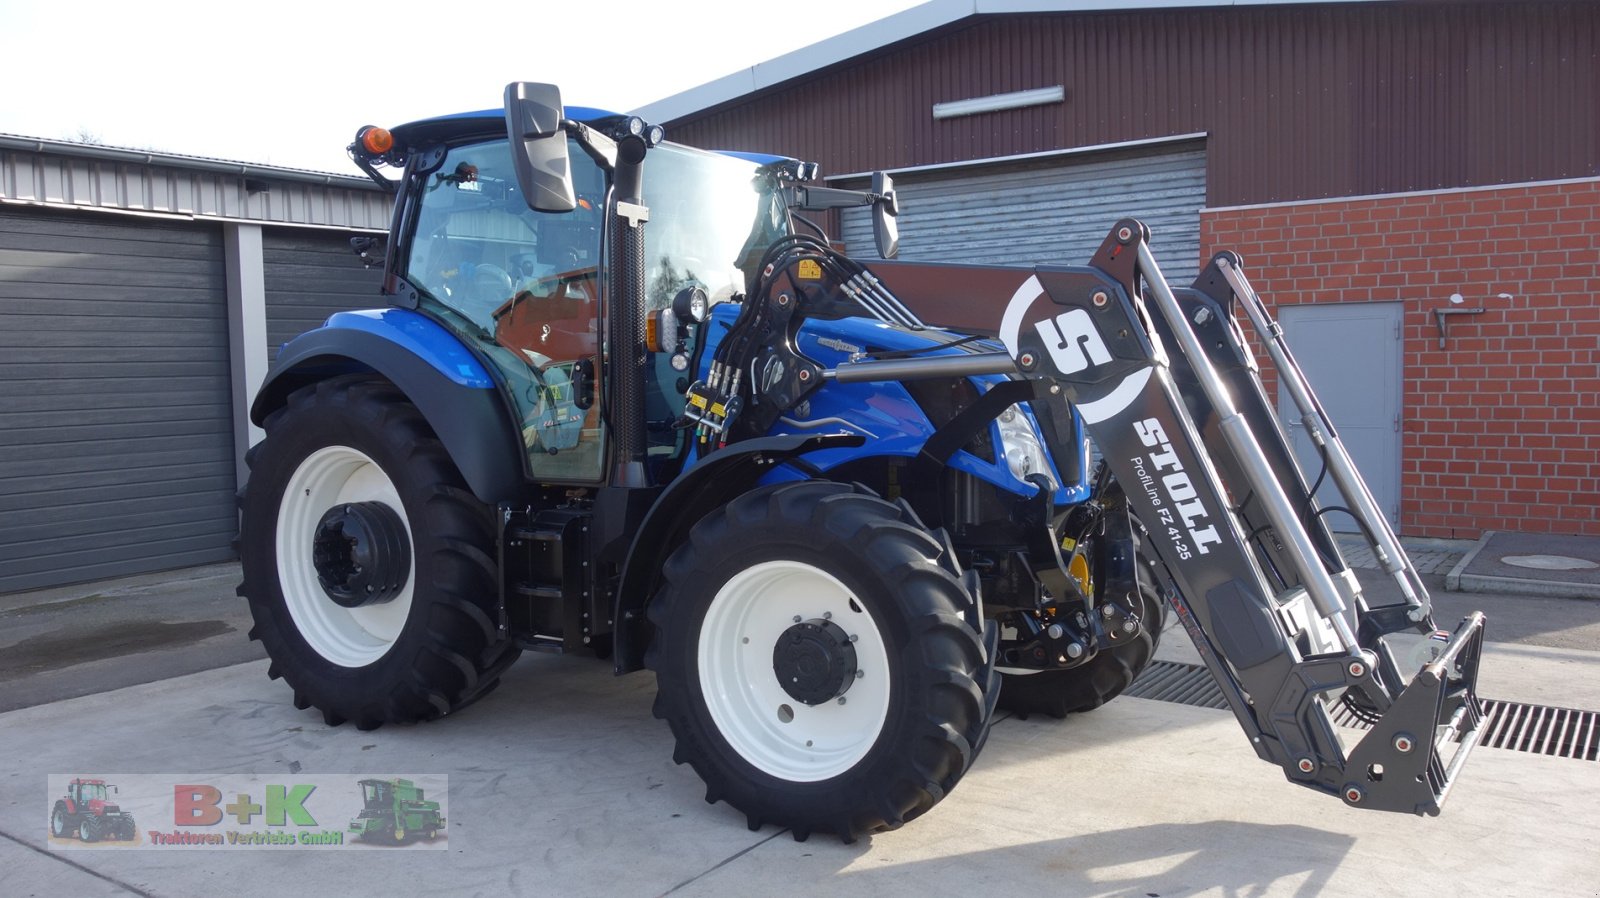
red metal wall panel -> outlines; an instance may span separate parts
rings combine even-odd
[[[979,16],[669,125],[672,139],[706,147],[781,152],[818,161],[829,174],[959,161],[1209,131],[1208,203],[1216,206],[1579,177],[1600,173],[1600,5],[1592,2],[1467,2],[1387,3]],[[1065,103],[935,121],[930,108],[936,103],[1057,85],[1065,86]]]

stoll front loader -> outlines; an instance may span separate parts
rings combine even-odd
[[[857,262],[835,251],[802,211],[866,206],[885,258],[894,255],[896,202],[888,177],[862,193],[814,186],[815,166],[777,157],[707,153],[672,144],[638,118],[563,106],[553,85],[509,85],[502,109],[358,131],[354,161],[397,196],[390,239],[357,247],[384,267],[389,309],[344,313],[284,346],[251,411],[264,430],[242,498],[243,586],[261,639],[299,707],[364,728],[442,717],[484,696],[523,649],[587,653],[657,675],[656,709],[708,791],[760,824],[853,837],[898,827],[945,797],[977,758],[996,707],[1064,716],[1116,697],[1149,661],[1170,603],[1258,754],[1296,782],[1362,808],[1436,814],[1480,730],[1475,684],[1485,618],[1474,613],[1452,633],[1436,630],[1427,594],[1232,254],[1218,254],[1189,289],[1165,282],[1139,221],[1119,221],[1086,267],[998,268]],[[1235,314],[1241,306],[1264,342],[1338,485],[1405,601],[1374,608],[1343,561],[1307,479],[1277,428]],[[912,310],[943,306],[967,318],[961,331],[922,322]],[[1358,741],[1331,723],[1338,703],[1371,725]],[[1104,457],[1091,475],[1090,437]]]

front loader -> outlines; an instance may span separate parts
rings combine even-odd
[[[1219,254],[1190,288],[1167,285],[1139,221],[1118,221],[1089,265],[1004,268],[859,262],[835,251],[806,211],[868,207],[883,257],[894,256],[898,207],[889,177],[862,193],[813,185],[817,167],[782,157],[706,153],[664,142],[661,130],[632,117],[563,105],[553,85],[510,84],[503,109],[358,131],[352,158],[397,197],[390,239],[357,247],[384,267],[389,309],[341,314],[284,346],[251,412],[266,431],[242,494],[241,552],[254,627],[299,707],[363,728],[442,717],[484,697],[524,649],[610,657],[616,672],[656,671],[656,712],[674,731],[676,755],[751,823],[855,836],[897,828],[943,799],[980,754],[996,709],[1063,716],[1116,698],[1151,660],[1169,605],[1190,635],[1256,752],[1297,782],[1359,807],[1436,814],[1480,731],[1475,687],[1484,618],[1473,614],[1452,633],[1436,630],[1427,594],[1233,254]],[[1348,505],[1325,508],[1277,428],[1236,311],[1244,307]],[[1372,607],[1340,554],[1323,515],[1354,514],[1404,599]],[[956,302],[970,311],[961,330],[923,322],[916,309]],[[1331,722],[1337,704],[1372,727],[1357,740]]]

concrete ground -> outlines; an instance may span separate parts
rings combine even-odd
[[[52,698],[0,715],[0,865],[4,896],[290,894],[488,895],[936,895],[1012,893],[1077,896],[1600,895],[1600,764],[1481,747],[1473,756],[1439,819],[1350,810],[1336,800],[1288,784],[1277,769],[1256,759],[1229,713],[1128,697],[1066,721],[1002,719],[973,771],[941,805],[902,829],[846,846],[824,835],[800,844],[772,826],[754,834],[728,805],[707,805],[694,772],[671,763],[671,734],[648,713],[655,685],[648,673],[616,678],[594,660],[526,654],[490,698],[445,721],[365,732],[324,726],[316,712],[294,710],[286,686],[266,679],[264,660],[220,664],[100,691],[82,668],[121,662],[101,675],[165,669],[190,650],[177,645],[37,670],[41,640],[71,641],[39,614],[0,603],[0,693],[44,694],[37,681],[84,675],[89,694]],[[449,775],[449,852],[302,852],[289,864],[269,852],[53,851],[45,847],[49,773],[436,773]],[[1434,589],[1442,624],[1471,606],[1488,608],[1492,623],[1480,689],[1486,697],[1600,711],[1600,603],[1503,595],[1458,595]],[[216,605],[184,615],[153,585],[145,611],[154,622],[213,621],[198,639],[244,643],[230,571],[219,571],[190,603]],[[1162,656],[1183,660],[1186,640],[1174,630],[1164,642]],[[1371,591],[1386,589],[1374,571],[1361,572]]]

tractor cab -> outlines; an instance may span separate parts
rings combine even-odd
[[[385,159],[406,167],[388,260],[389,289],[442,323],[486,360],[513,408],[530,479],[544,483],[595,484],[606,480],[607,429],[602,423],[608,385],[603,365],[612,299],[607,273],[615,253],[606,225],[615,179],[592,134],[616,130],[623,116],[570,106],[564,112],[585,130],[564,138],[570,167],[571,209],[541,212],[528,201],[517,178],[515,153],[500,109],[427,120],[397,127]],[[642,369],[646,466],[652,481],[669,479],[685,447],[673,424],[682,414],[698,339],[694,322],[673,305],[680,295],[699,297],[695,314],[744,292],[765,248],[791,230],[778,179],[763,169],[778,158],[710,153],[672,144],[653,147],[643,198],[653,224],[642,267],[645,315],[651,321],[649,353],[634,363]]]
[[[103,781],[87,780],[76,780],[68,786],[68,795],[74,802],[85,805],[94,801],[104,801],[107,797],[107,787]]]

